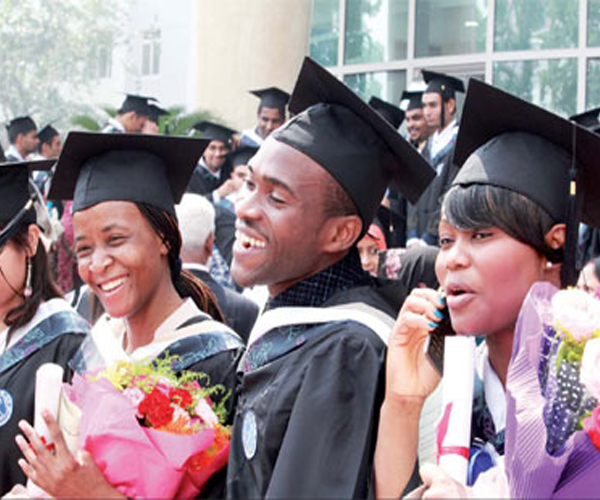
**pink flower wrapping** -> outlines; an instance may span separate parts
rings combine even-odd
[[[66,394],[82,411],[79,433],[79,447],[90,453],[109,482],[126,496],[132,498],[194,498],[208,479],[227,463],[228,445],[209,461],[204,461],[202,470],[194,470],[189,465],[192,459],[211,449],[215,439],[215,429],[208,428],[191,435],[180,435],[141,426],[136,417],[136,408],[129,398],[117,389],[106,379],[100,379],[93,382],[79,375],[75,375],[71,386],[65,385]]]

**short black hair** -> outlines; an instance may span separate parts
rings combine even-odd
[[[553,249],[546,243],[545,236],[557,222],[542,208],[528,197],[506,188],[490,185],[475,184],[464,187],[459,185],[454,186],[446,193],[443,203],[442,212],[450,224],[460,229],[469,230],[497,227],[515,239],[533,248],[553,262],[562,262],[564,257],[564,248]]]

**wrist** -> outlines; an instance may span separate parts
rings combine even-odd
[[[400,413],[407,416],[419,416],[423,407],[425,399],[423,396],[413,396],[393,394],[387,393],[384,398],[382,408],[382,412],[387,411],[395,413]]]

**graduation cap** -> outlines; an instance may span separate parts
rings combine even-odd
[[[260,99],[260,107],[273,108],[284,110],[290,98],[290,94],[276,87],[267,88],[249,91],[249,92]]]
[[[242,165],[248,165],[250,159],[255,155],[259,148],[252,146],[246,145],[238,148],[230,152],[227,156],[231,164],[232,168]]]
[[[600,133],[600,122],[598,119],[600,112],[600,107],[597,107],[579,114],[573,115],[569,119],[590,130],[593,132]]]
[[[381,114],[395,129],[399,128],[404,118],[405,113],[402,109],[375,96],[370,99],[368,104]]]
[[[590,226],[600,226],[600,199],[591,192],[600,184],[600,170],[597,166],[597,159],[600,155],[600,137],[577,124],[477,80],[471,79],[464,108],[454,155],[455,164],[463,166],[452,184],[464,186],[475,184],[495,185],[520,193],[538,204],[557,222],[567,222],[567,236],[562,280],[565,287],[576,282],[575,264],[579,216]]]
[[[152,97],[136,95],[132,94],[126,94],[126,97],[118,111],[119,114],[124,114],[133,111],[140,115],[149,116],[150,113],[149,104],[150,101],[155,102],[158,100]]]
[[[0,249],[9,241],[24,223],[29,224],[36,222],[36,212],[34,208],[32,195],[30,191],[30,172],[37,171],[49,171],[56,162],[52,160],[34,160],[32,161],[12,162],[0,164],[0,205],[0,224],[3,228],[0,232]]]
[[[423,107],[422,100],[422,96],[425,91],[403,91],[401,98],[401,101],[408,100],[408,104],[406,110],[409,111],[415,109],[422,109]]]
[[[193,129],[199,131],[201,134],[202,138],[219,141],[229,145],[232,135],[236,133],[236,131],[225,126],[209,121],[200,121],[192,126]]]
[[[38,133],[38,138],[41,144],[45,144],[50,142],[54,137],[59,135],[59,132],[50,124],[46,124]]]
[[[28,116],[23,116],[21,117],[17,117],[10,121],[6,126],[7,132],[12,143],[18,135],[22,134],[26,134],[33,130],[37,130],[36,124],[32,118]]]
[[[109,134],[82,132],[69,132],[56,168],[48,195],[48,199],[57,200],[73,199],[73,212],[84,210],[98,203],[115,200],[148,203],[175,215],[174,204],[179,202],[201,155],[210,141],[203,139],[170,136],[129,134]]]
[[[396,213],[385,206],[381,205],[377,208],[377,213],[373,221],[382,231],[385,239],[386,245],[389,248],[395,246],[394,243],[396,239],[394,234],[397,228],[402,228],[402,218]]]
[[[288,145],[310,157],[331,174],[352,199],[363,222],[363,235],[371,222],[390,182],[394,180],[402,193],[411,203],[416,203],[423,191],[435,176],[434,171],[418,152],[378,113],[328,71],[310,58],[306,56],[289,104],[290,111],[298,115],[272,133],[273,138]]]
[[[164,115],[168,115],[169,113],[168,111],[155,104],[148,104],[148,120],[149,120],[157,124],[159,123],[159,118]]]
[[[437,93],[441,95],[444,101],[455,98],[455,92],[465,92],[465,88],[462,80],[452,76],[428,70],[422,70],[422,75],[427,86],[424,93]]]

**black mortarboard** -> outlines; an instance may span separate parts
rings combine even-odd
[[[377,210],[373,223],[380,227],[385,237],[386,243],[388,248],[395,246],[394,243],[395,239],[394,234],[398,229],[403,227],[402,223],[402,219],[399,215],[383,205],[380,205]]]
[[[250,159],[255,155],[259,148],[253,146],[245,145],[230,152],[227,156],[230,161],[232,168],[234,168],[240,165],[248,165]]]
[[[589,110],[582,113],[571,116],[569,119],[592,131],[597,133],[600,132],[600,122],[598,119],[600,112],[600,106]]]
[[[576,124],[487,84],[471,79],[463,113],[454,155],[456,165],[463,165],[453,183],[458,185],[485,184],[507,188],[524,195],[546,210],[558,222],[566,222],[568,226],[563,279],[563,285],[571,284],[577,240],[578,213],[581,208],[583,221],[593,226],[600,226],[600,198],[591,195],[593,189],[600,184],[600,170],[597,166],[597,160],[600,155],[600,137]]]
[[[83,132],[69,132],[56,169],[47,198],[56,200],[73,199],[73,212],[86,209],[100,202],[116,200],[148,203],[175,215],[174,203],[178,203],[198,162],[209,140],[170,136],[129,134],[107,134]]]
[[[267,88],[250,91],[250,93],[254,95],[260,99],[260,107],[273,108],[284,110],[290,98],[290,94],[276,87],[271,87]]]
[[[407,111],[415,109],[422,109],[423,107],[422,100],[422,96],[425,91],[403,91],[401,98],[401,101],[408,100],[408,104],[406,110]]]
[[[396,106],[381,99],[373,95],[369,101],[369,105],[375,109],[381,115],[396,129],[398,129],[404,119],[405,112],[397,106]]]
[[[22,210],[31,198],[29,184],[30,172],[37,171],[49,171],[56,162],[55,160],[33,160],[31,161],[12,162],[0,164],[0,225],[3,229]],[[35,210],[29,209],[24,212],[18,222],[35,223],[36,219],[35,214]]]
[[[443,100],[454,99],[455,97],[455,92],[464,92],[465,88],[462,80],[452,76],[432,71],[422,70],[422,75],[427,86],[424,93],[437,93],[442,96]]]
[[[155,104],[148,104],[148,120],[149,120],[157,124],[159,123],[159,118],[164,115],[168,115],[169,113],[168,111]]]
[[[15,118],[9,122],[6,126],[9,137],[16,138],[17,135],[22,134],[26,134],[33,130],[37,130],[36,124],[32,118],[28,116],[24,116]]]
[[[59,135],[59,133],[51,124],[47,124],[38,132],[38,137],[39,141],[43,144],[51,142],[54,137]]]
[[[149,107],[149,103],[150,101],[154,102],[158,101],[152,97],[129,94],[127,94],[126,97],[118,111],[119,114],[122,114],[133,111],[140,115],[149,116],[150,112]]]
[[[194,124],[192,128],[200,132],[202,138],[219,141],[228,144],[232,136],[236,131],[225,126],[209,121],[201,121],[195,124]]]
[[[300,113],[274,132],[273,138],[309,156],[332,175],[348,194],[355,204],[363,223],[363,232],[367,230],[390,182],[394,180],[405,197],[414,204],[435,176],[434,171],[418,152],[379,114],[327,70],[310,58],[306,57],[294,89],[289,106],[291,112]]]

